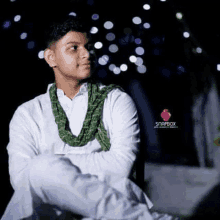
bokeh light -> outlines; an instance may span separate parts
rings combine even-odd
[[[31,41],[27,43],[27,48],[29,49],[33,49],[35,46],[35,42],[33,41]]]
[[[132,20],[134,24],[138,24],[137,25],[141,23],[142,21],[140,17],[134,17]]]
[[[69,15],[72,16],[76,16],[78,15],[74,12],[70,12]]]
[[[113,70],[114,74],[118,75],[118,73],[119,75],[121,71],[119,67],[115,67]]]
[[[5,28],[5,29],[10,27],[11,23],[10,21],[5,21],[3,24],[3,28]]]
[[[197,54],[198,53],[202,53],[202,48],[198,47],[196,49]]]
[[[96,27],[92,27],[90,31],[90,33],[95,34],[98,32],[98,28]]]
[[[25,32],[21,34],[20,37],[22,39],[26,39],[27,37],[27,32],[26,34]]]
[[[123,71],[127,71],[128,67],[126,64],[122,64],[120,67],[120,70]]]
[[[20,15],[16,15],[14,18],[15,23],[16,22],[20,21],[21,17]]]
[[[179,12],[177,13],[176,14],[177,19],[181,20],[183,16],[182,13]]]
[[[137,66],[141,66],[143,63],[143,59],[141,57],[137,57],[137,59],[135,63]]]
[[[103,46],[102,42],[96,42],[94,45],[95,48],[98,49],[102,48]]]
[[[100,65],[106,65],[107,63],[107,61],[102,57],[100,57],[98,61]]]
[[[189,32],[184,32],[183,35],[185,38],[189,38],[190,36]]]
[[[41,59],[45,58],[44,57],[44,51],[42,50],[38,53],[38,57]]]
[[[113,33],[109,33],[106,35],[106,39],[109,41],[113,41],[115,38],[115,34]]]
[[[99,15],[97,14],[93,14],[92,16],[92,20],[98,20],[99,19]]]
[[[109,46],[109,51],[112,53],[116,53],[118,50],[118,46],[115,44],[113,44]]]
[[[114,68],[116,68],[116,65],[114,64],[110,64],[109,66],[109,70],[112,71],[113,71]]]
[[[114,25],[113,24],[111,21],[108,21],[104,23],[104,27],[107,29],[112,29]]]
[[[144,74],[142,73],[146,73],[147,69],[145,65],[140,65],[142,66],[138,66],[137,69],[138,72]]]
[[[143,27],[146,29],[149,29],[151,27],[150,23],[146,23],[148,22],[144,23]]]
[[[145,54],[143,53],[145,52],[143,47],[137,47],[135,50],[136,54],[141,55]]]
[[[130,62],[135,63],[137,61],[137,57],[133,55],[132,54],[129,58]]]
[[[103,55],[102,57],[107,63],[109,60],[109,56],[107,55]]]
[[[142,42],[140,38],[136,38],[135,41],[136,44],[141,44],[141,42]]]
[[[149,4],[145,4],[144,6],[143,4],[143,7],[145,10],[149,10],[150,9],[150,5]]]

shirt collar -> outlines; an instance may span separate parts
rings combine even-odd
[[[86,82],[82,84],[78,93],[76,94],[83,94],[88,91],[88,83]],[[59,89],[57,89],[57,95],[60,97],[64,96],[64,94],[63,90]],[[52,83],[48,85],[47,92],[49,92],[49,90],[53,84],[54,83]]]

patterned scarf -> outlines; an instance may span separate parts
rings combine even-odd
[[[91,80],[88,83],[88,108],[86,116],[80,133],[77,137],[73,135],[69,127],[68,119],[58,100],[56,92],[57,88],[55,82],[51,87],[49,91],[51,100],[53,113],[55,117],[55,121],[58,126],[59,134],[60,137],[63,141],[71,146],[77,146],[77,147],[86,145],[94,136],[98,140],[100,144],[103,151],[108,151],[110,148],[110,141],[107,136],[107,132],[104,127],[103,123],[101,119],[103,109],[104,101],[110,91],[116,88],[118,88],[124,91],[120,86],[113,84],[109,84],[111,85],[105,87],[100,90],[98,85],[95,81]]]

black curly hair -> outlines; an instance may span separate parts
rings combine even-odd
[[[91,39],[91,35],[90,30],[91,28],[87,22],[82,17],[76,16],[72,16],[68,15],[63,17],[52,21],[48,26],[45,31],[44,40],[45,38],[45,46],[46,48],[50,48],[51,45],[59,40],[68,33],[68,32],[73,31],[84,33],[86,33],[88,39]]]

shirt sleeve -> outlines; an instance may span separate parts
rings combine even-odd
[[[106,108],[109,108],[110,110],[111,119],[112,123],[108,123],[109,129],[110,140],[111,146],[109,151],[94,152],[89,154],[76,154],[66,155],[70,160],[71,158],[72,163],[80,168],[82,173],[89,173],[94,175],[105,174],[116,174],[125,177],[129,176],[133,165],[139,151],[140,134],[140,130],[138,120],[138,115],[136,107],[134,102],[128,94],[117,89],[112,91],[106,103]]]
[[[7,146],[7,149],[9,157],[9,169],[10,181],[13,188],[15,190],[25,186],[25,181],[27,181],[27,172],[29,163],[32,158],[38,155],[38,152],[35,146],[34,138],[33,137],[31,133],[31,129],[27,122],[28,116],[24,117],[24,113],[19,106],[18,108],[15,112],[10,122],[9,129],[9,142]]]

